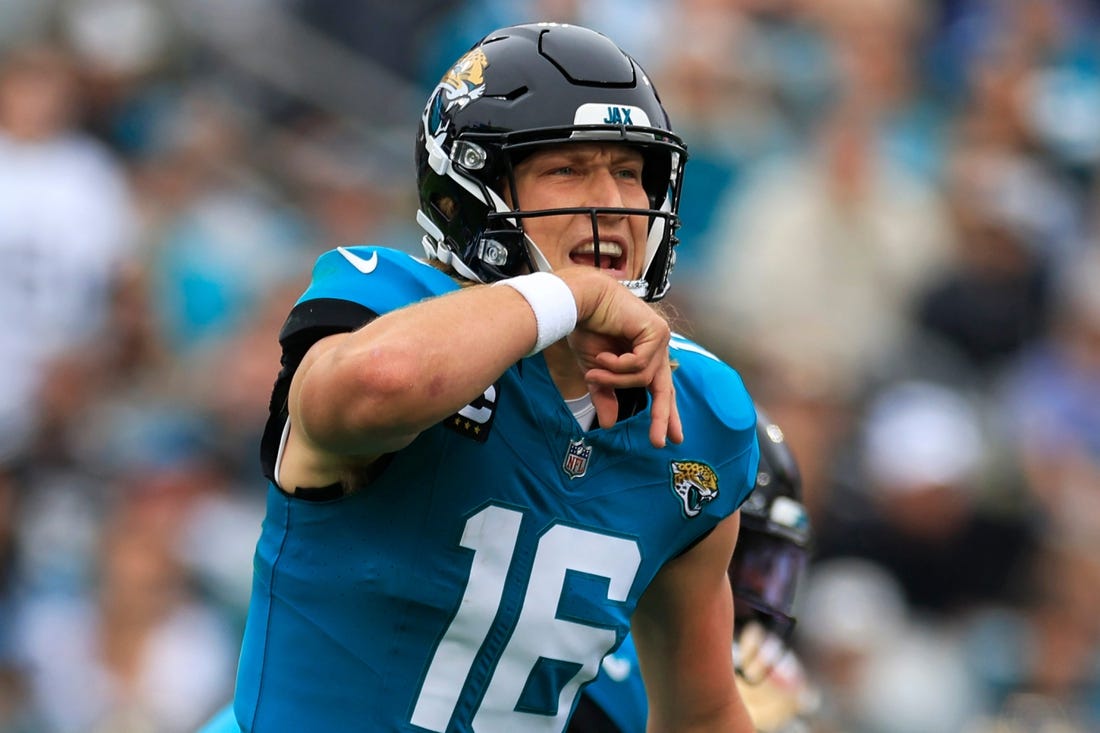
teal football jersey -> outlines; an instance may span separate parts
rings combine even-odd
[[[243,731],[435,731],[439,733],[563,731],[582,687],[596,676],[602,659],[625,639],[636,602],[665,563],[690,548],[740,505],[753,487],[758,458],[753,405],[736,371],[693,343],[678,337],[672,343],[676,392],[686,440],[658,450],[648,443],[649,409],[645,406],[608,429],[582,430],[557,391],[541,354],[514,364],[477,399],[390,456],[367,484],[346,495],[304,493],[315,500],[288,496],[272,483],[254,562],[254,581],[233,709]],[[330,251],[319,258],[308,288],[292,311],[280,337],[285,352],[262,450],[269,479],[286,415],[285,396],[291,375],[310,344],[329,333],[351,330],[390,310],[454,290],[457,284],[430,265],[396,251],[371,246]]]

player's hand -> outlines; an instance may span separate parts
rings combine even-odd
[[[812,720],[821,707],[821,692],[812,684],[796,655],[788,650],[764,679],[757,684],[750,684],[739,676],[737,680],[738,689],[756,729],[761,733],[776,733],[780,731],[803,730],[795,722]]]
[[[600,425],[606,428],[615,424],[618,416],[616,389],[643,387],[651,394],[650,442],[657,447],[663,447],[667,441],[682,443],[683,433],[675,397],[669,353],[671,330],[667,321],[650,306],[619,283],[591,268],[564,268],[557,272],[573,290],[578,306],[577,326],[568,339],[571,349],[584,371]]]
[[[735,641],[733,649],[735,667],[743,679],[750,685],[761,683],[772,671],[787,652],[788,648],[782,639],[755,620],[749,620],[742,628]]]

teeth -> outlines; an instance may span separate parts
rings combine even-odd
[[[613,258],[620,257],[623,251],[621,246],[616,243],[610,242],[601,242],[600,247],[600,256]],[[584,255],[595,255],[595,247],[593,243],[587,243],[575,249],[573,253]]]

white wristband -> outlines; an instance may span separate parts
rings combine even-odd
[[[533,355],[565,337],[575,329],[577,318],[577,305],[574,295],[566,283],[556,275],[544,271],[497,281],[494,285],[503,285],[513,288],[523,296],[534,312],[537,328],[537,338],[534,347],[527,356]]]

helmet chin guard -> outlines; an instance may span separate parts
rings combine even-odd
[[[534,270],[550,270],[549,263],[523,229],[523,221],[534,216],[583,215],[591,218],[597,266],[599,264],[599,215],[638,215],[649,219],[643,270],[639,279],[623,284],[646,300],[658,300],[667,293],[677,240],[678,208],[687,153],[683,142],[673,132],[654,88],[640,66],[605,36],[578,26],[544,23],[504,28],[483,38],[444,75],[424,109],[416,145],[417,173],[420,203],[417,219],[426,232],[423,242],[427,256],[450,264],[462,277],[486,283]],[[628,209],[587,207],[518,211],[506,204],[501,192],[514,187],[513,166],[531,152],[547,146],[583,142],[622,143],[640,151],[643,157],[642,183],[651,208]]]

